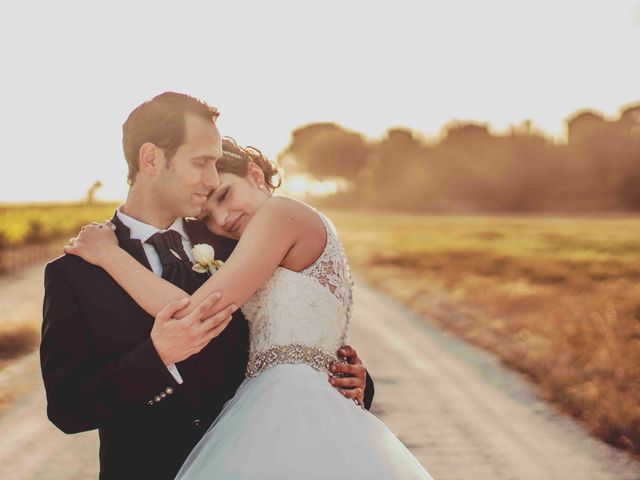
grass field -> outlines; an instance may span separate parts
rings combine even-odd
[[[100,221],[112,217],[116,204],[110,203],[101,203],[90,205],[82,203],[51,203],[53,204],[0,205],[0,248],[9,248],[32,243],[40,243],[55,238],[64,237],[77,232],[81,226],[92,221]]]
[[[464,338],[495,353],[507,364],[525,373],[537,384],[545,397],[573,416],[580,418],[595,435],[612,444],[640,455],[640,218],[556,218],[427,216],[330,211],[331,217],[337,225],[354,270],[374,285],[401,300],[420,314]]]

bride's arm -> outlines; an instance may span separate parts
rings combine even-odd
[[[301,207],[291,200],[283,197],[271,197],[256,213],[247,226],[232,254],[222,267],[201,286],[192,296],[188,307],[181,311],[179,317],[186,315],[214,292],[221,292],[221,300],[214,305],[215,312],[231,304],[241,306],[261,287],[300,238],[304,226]],[[145,311],[154,316],[171,301],[186,296],[184,291],[153,273],[138,262],[125,251],[119,248],[103,249],[100,258],[94,261],[88,257],[88,247],[82,244],[81,236],[77,246],[64,248],[66,252],[79,255],[92,263],[96,263],[108,272],[114,279]]]

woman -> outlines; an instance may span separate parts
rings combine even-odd
[[[224,156],[216,164],[221,183],[209,197],[201,218],[214,234],[240,240],[229,260],[193,295],[194,303],[219,290],[226,302],[240,305],[250,325],[250,351],[245,380],[184,463],[176,478],[187,479],[298,479],[366,478],[377,479],[431,479],[417,460],[381,421],[357,404],[362,402],[361,396],[354,402],[343,396],[325,381],[329,366],[338,360],[334,354],[344,342],[349,330],[352,302],[352,282],[348,263],[333,225],[326,216],[302,202],[271,194],[277,186],[272,181],[278,169],[257,150],[241,148],[230,139],[224,139]],[[186,296],[182,290],[150,272],[118,247],[111,229],[88,226],[83,229],[73,249],[67,251],[104,268],[147,312],[157,312],[169,302]]]

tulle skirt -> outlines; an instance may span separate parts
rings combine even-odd
[[[329,384],[326,373],[319,372],[304,364],[285,364],[271,367],[256,377],[246,379],[190,454],[176,477],[180,479],[258,479],[262,480],[315,479],[431,479],[431,477],[410,452],[378,418],[343,396]]]

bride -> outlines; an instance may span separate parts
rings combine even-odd
[[[419,462],[388,428],[374,415],[362,407],[362,394],[351,401],[325,381],[330,365],[338,360],[334,354],[345,341],[348,334],[352,308],[352,282],[348,262],[333,224],[325,215],[306,204],[284,196],[273,196],[273,165],[255,149],[240,147],[229,139],[223,139],[224,155],[217,163],[220,183],[207,200],[201,218],[213,233],[239,241],[231,257],[192,296],[195,304],[217,290],[228,303],[239,304],[250,325],[250,351],[245,380],[183,464],[177,479],[432,479]],[[69,251],[103,268],[147,311],[157,312],[170,302],[185,296],[185,292],[146,269],[119,247],[112,229],[85,226]]]

